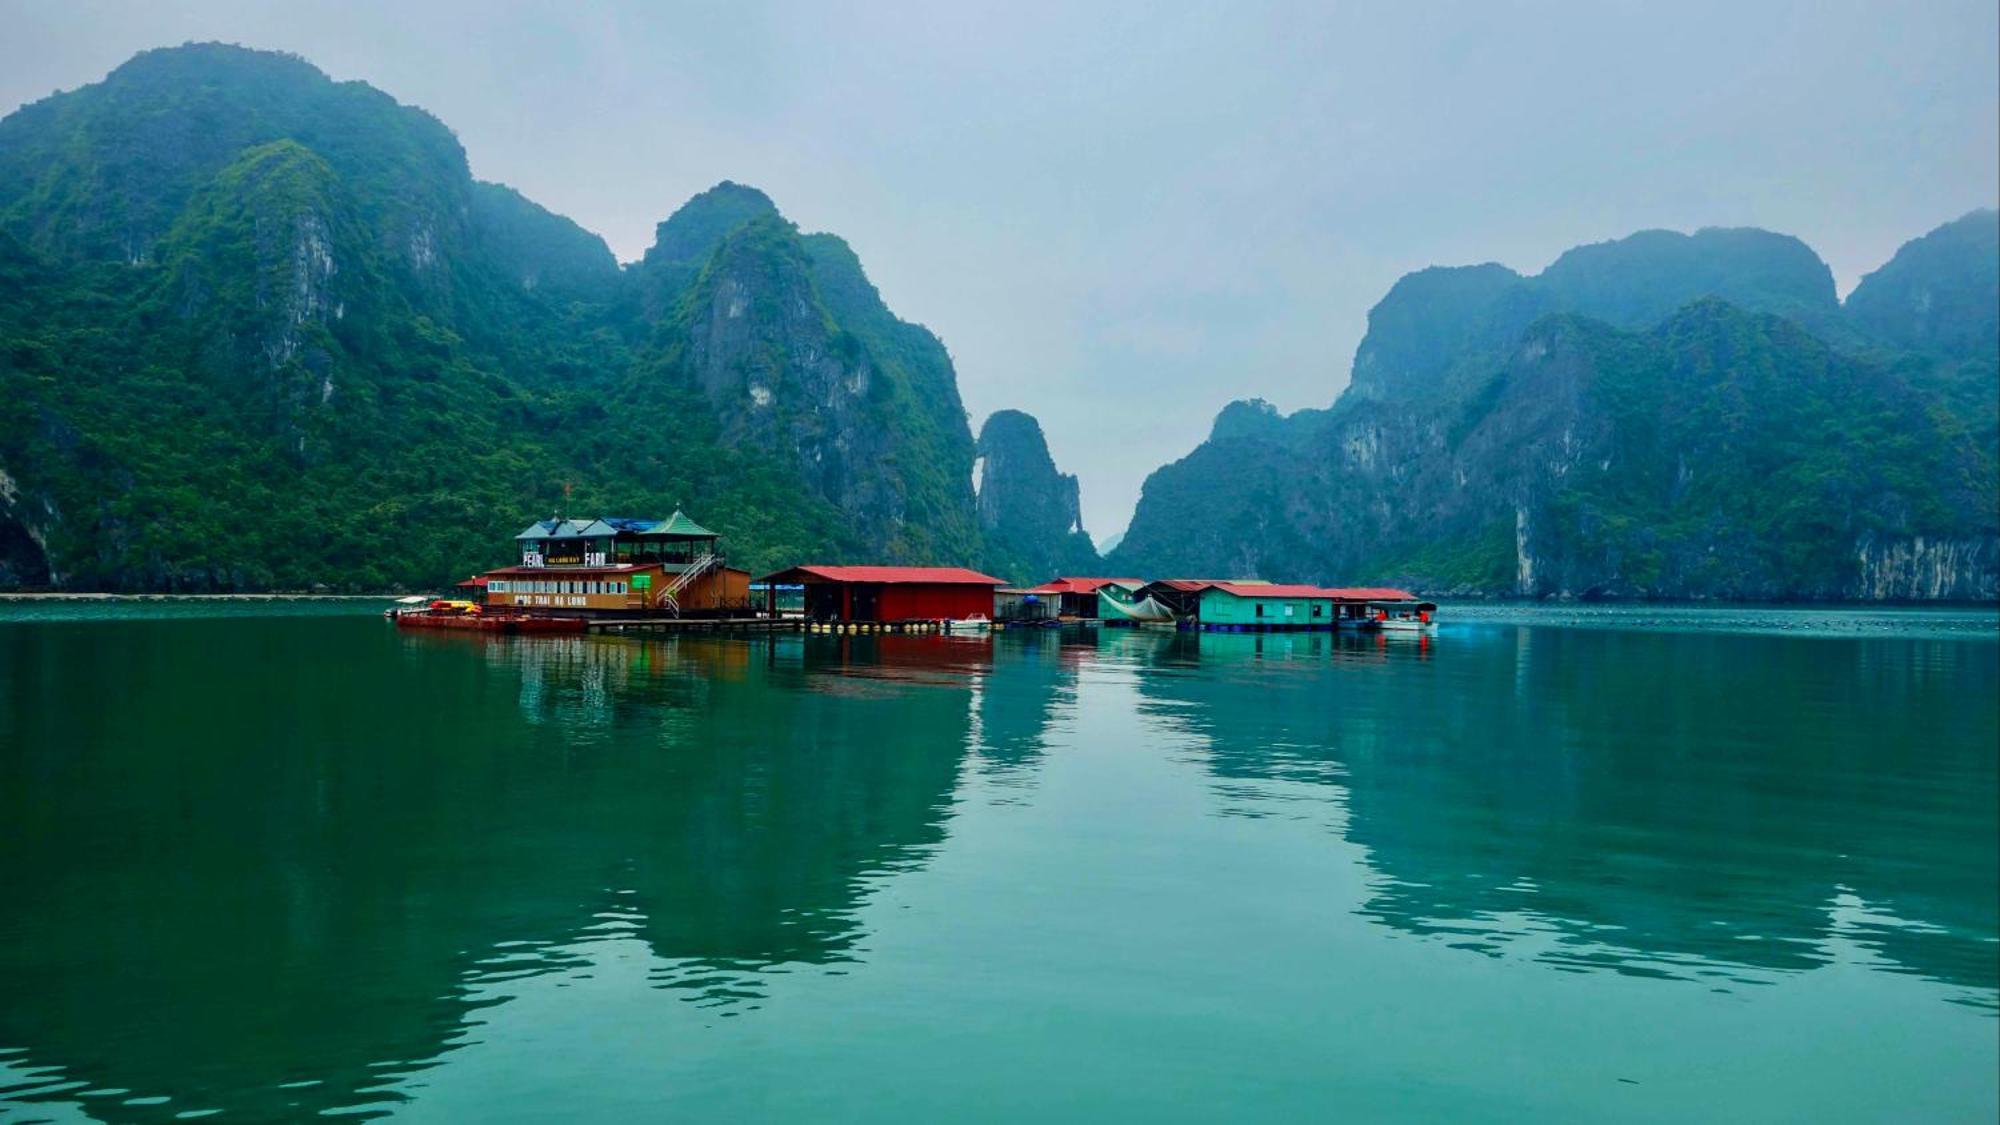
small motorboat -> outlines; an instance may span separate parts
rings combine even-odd
[[[1375,622],[1378,628],[1386,634],[1419,635],[1434,635],[1437,630],[1435,615],[1437,607],[1434,603],[1422,602],[1418,603],[1393,603],[1379,606]]]
[[[417,598],[403,600],[386,613],[398,627],[474,631],[510,634],[581,633],[587,630],[588,622],[581,618],[499,612],[490,614],[481,606],[471,601]],[[409,605],[412,600],[423,604]]]
[[[425,606],[431,599],[424,595],[412,595],[396,599],[392,606],[384,611],[384,616],[392,620],[405,613],[412,613],[421,612],[421,607]]]
[[[979,634],[991,632],[992,621],[983,614],[974,614],[965,618],[957,619],[947,619],[944,624],[947,632],[955,634]]]

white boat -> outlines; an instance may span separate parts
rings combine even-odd
[[[973,634],[990,632],[992,624],[989,618],[982,614],[975,614],[961,619],[948,619],[945,623],[947,632]]]
[[[1376,613],[1375,622],[1384,633],[1412,635],[1434,635],[1438,629],[1435,617],[1437,606],[1433,603],[1424,602],[1420,603],[1379,603],[1371,607]]]
[[[428,595],[411,595],[396,599],[395,603],[388,609],[384,610],[384,617],[393,619],[405,613],[414,614],[423,612],[423,608],[433,599]]]

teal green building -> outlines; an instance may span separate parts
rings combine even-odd
[[[1201,590],[1197,614],[1200,625],[1204,629],[1233,631],[1282,630],[1331,630],[1336,626],[1334,591],[1307,585],[1212,583]]]

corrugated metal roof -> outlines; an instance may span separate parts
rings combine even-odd
[[[1354,601],[1418,601],[1417,597],[1413,594],[1403,590],[1392,588],[1358,587],[1360,588],[1336,588],[1328,590],[1328,594],[1339,599]]]
[[[1208,587],[1237,597],[1256,598],[1297,598],[1330,599],[1336,596],[1334,590],[1304,584],[1247,583],[1228,582],[1212,584]]]
[[[1094,593],[1102,586],[1115,583],[1135,589],[1145,584],[1144,580],[1136,578],[1121,578],[1060,576],[1036,588],[1038,592],[1050,587],[1050,592]]]
[[[811,565],[794,567],[762,577],[758,581],[769,582],[810,577],[835,582],[897,584],[953,584],[1003,586],[1004,580],[964,568],[954,567],[875,566],[834,566]]]
[[[1150,584],[1185,592],[1193,592],[1213,586],[1227,585],[1252,586],[1266,586],[1272,584],[1266,580],[1250,578],[1229,579],[1225,578],[1177,578],[1158,580]]]
[[[558,523],[553,520],[537,521],[513,538],[518,540],[546,538]]]
[[[572,538],[581,536],[586,529],[599,521],[589,521],[569,519],[563,520],[551,520],[536,521],[514,539]],[[608,534],[608,531],[593,534]]]

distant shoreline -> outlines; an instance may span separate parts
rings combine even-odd
[[[165,593],[50,592],[46,593],[0,593],[0,601],[29,601],[52,600],[87,601],[237,601],[247,602],[316,600],[339,601],[364,600],[390,600],[410,595],[391,593],[364,594],[278,593],[188,594]]]
[[[1454,594],[1424,595],[1446,606],[1538,606],[1572,608],[1603,607],[1830,609],[1902,608],[1971,609],[2000,608],[2000,600],[1927,600],[1899,599],[1863,600],[1833,600],[1823,599],[1767,600],[1707,598],[1529,598],[1513,596]],[[185,601],[244,602],[390,600],[411,596],[410,592],[337,594],[321,593],[240,593],[218,594],[79,592],[0,592],[0,603],[32,601],[175,602]]]

